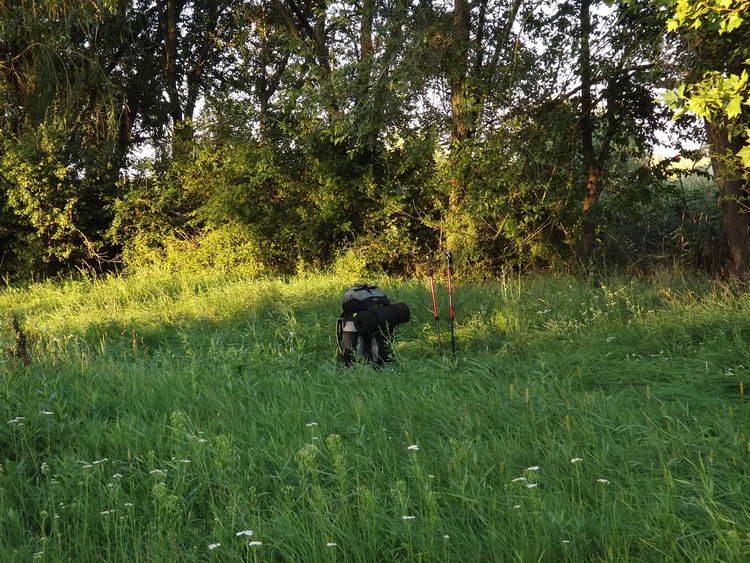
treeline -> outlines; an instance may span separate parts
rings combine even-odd
[[[243,268],[259,272],[288,272],[330,266],[408,273],[427,255],[447,248],[479,274],[507,268],[576,268],[601,263],[644,268],[663,260],[742,273],[750,269],[750,233],[745,201],[748,174],[742,151],[748,136],[747,64],[750,59],[750,27],[744,18],[746,0],[608,1],[453,0],[0,0],[0,272],[8,278],[40,277],[79,267],[101,271],[160,262],[176,268]],[[709,143],[690,157],[712,156],[716,185],[703,169],[681,173],[654,156],[657,132],[668,130],[672,139]],[[678,120],[656,97],[666,89],[665,99],[683,114]]]

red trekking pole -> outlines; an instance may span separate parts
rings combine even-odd
[[[434,272],[431,259],[429,262],[429,279],[431,291],[433,310],[434,319],[435,321],[436,333],[439,351],[441,356],[443,355],[440,333],[440,328],[437,302],[435,285],[434,278]]]
[[[451,329],[451,347],[452,355],[456,356],[456,347],[454,326],[455,320],[453,301],[453,294],[452,277],[453,273],[452,260],[452,256],[451,252],[446,252],[447,268],[448,293],[449,301],[450,331]]]

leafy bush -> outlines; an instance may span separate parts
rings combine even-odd
[[[239,134],[220,139],[208,133],[196,140],[193,161],[159,168],[158,163],[146,163],[140,176],[128,182],[128,192],[115,203],[115,218],[109,232],[110,240],[125,247],[125,263],[132,268],[163,262],[168,267],[214,263],[223,268],[233,264],[253,264],[252,269],[289,274],[306,268],[321,269],[346,252],[365,253],[369,269],[393,273],[407,272],[424,248],[434,244],[435,231],[428,221],[434,207],[429,190],[433,167],[434,140],[428,136],[399,137],[369,153],[347,149],[346,143],[335,145],[321,137],[307,137],[307,144],[295,148],[242,138]],[[207,254],[213,249],[223,255],[212,259]],[[236,245],[238,256],[228,259]]]
[[[33,129],[29,129],[18,138],[8,137],[1,140],[0,151],[0,207],[4,215],[0,222],[2,265],[5,272],[24,277],[46,275],[95,259],[102,242],[104,232],[111,218],[108,205],[114,195],[115,183],[107,171],[111,170],[106,146],[96,147],[86,144],[80,131],[67,129],[60,123],[46,122]]]
[[[161,240],[158,248],[136,237],[125,250],[124,261],[130,270],[141,270],[155,267],[174,272],[197,273],[208,271],[220,273],[239,273],[253,277],[266,273],[264,265],[257,259],[260,254],[257,245],[242,226],[234,224],[228,224],[190,238],[179,238],[174,235],[168,236]]]

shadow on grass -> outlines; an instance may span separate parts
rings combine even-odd
[[[631,386],[667,385],[737,396],[747,375],[750,320],[740,309],[726,308],[691,316],[690,309],[669,310],[676,300],[674,290],[629,284],[618,288],[547,279],[530,282],[528,288],[490,284],[457,288],[457,360],[499,366],[506,375],[532,368],[545,377],[561,377],[575,372],[582,387],[614,391]],[[189,363],[200,357],[212,357],[237,374],[260,367],[303,370],[323,363],[335,364],[335,323],[340,313],[341,297],[348,284],[330,278],[325,280],[263,281],[230,280],[226,282],[163,280],[134,284],[112,281],[109,288],[86,284],[55,305],[49,296],[19,309],[34,322],[29,331],[38,365],[49,367],[64,358],[83,363],[94,356],[108,356],[133,362],[158,362],[160,358],[181,356]],[[398,329],[395,345],[399,365],[408,372],[410,366],[441,360],[428,289],[421,283],[387,282],[380,284],[393,301],[406,301],[412,310],[412,320]],[[441,320],[442,355],[451,358],[450,323]]]

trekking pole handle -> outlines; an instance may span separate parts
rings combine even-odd
[[[434,279],[434,270],[431,260],[429,266],[429,277],[433,310],[433,312],[435,319],[438,319],[438,312],[436,296],[436,291]]]
[[[452,278],[453,272],[452,259],[452,255],[449,251],[445,253],[447,264],[447,276],[448,288],[449,308],[451,339],[451,353],[455,358],[456,352],[455,327],[454,328],[455,320],[455,316],[453,302],[453,293]]]
[[[441,356],[442,356],[442,345],[440,335],[440,326],[436,293],[436,288],[434,278],[434,271],[432,263],[432,260],[429,260],[429,278],[434,318],[437,341]]]
[[[449,307],[449,314],[451,319],[454,319],[453,296],[452,277],[453,273],[452,258],[452,252],[446,252],[446,257],[448,269],[447,273],[448,275],[448,285]]]

